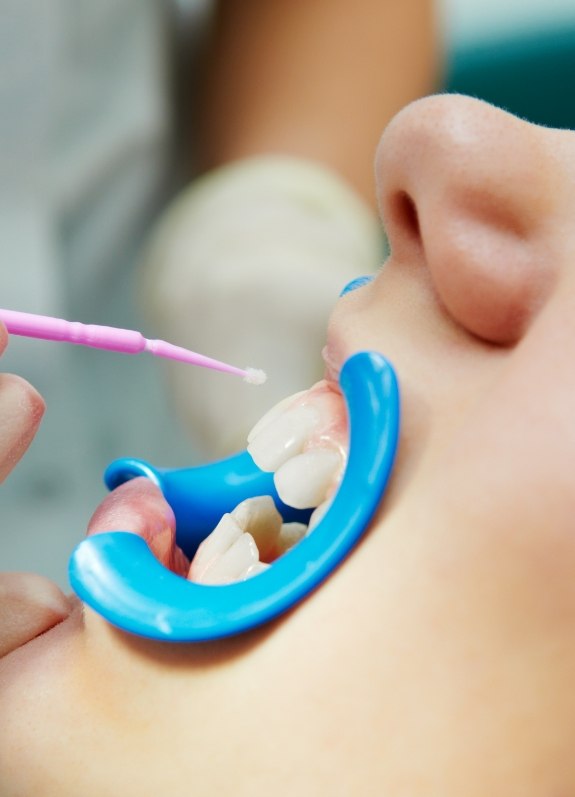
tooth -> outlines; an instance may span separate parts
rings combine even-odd
[[[272,496],[260,496],[247,499],[236,506],[230,515],[244,532],[248,532],[253,536],[260,554],[260,559],[264,562],[272,561],[277,555],[277,541],[281,531],[282,523],[282,517],[276,508]]]
[[[305,524],[297,522],[289,522],[282,525],[277,541],[277,554],[278,556],[284,553],[293,547],[306,535],[307,527]]]
[[[261,562],[256,563],[247,570],[243,578],[250,578],[268,569],[271,565]]]
[[[297,399],[306,393],[308,391],[302,390],[283,399],[276,404],[258,420],[249,433],[247,439],[249,444],[266,426],[277,418]]]
[[[224,584],[244,579],[250,575],[250,571],[259,563],[259,554],[256,543],[250,534],[244,533],[234,542],[228,550],[204,571],[200,580],[201,583],[213,585]]]
[[[317,426],[319,419],[317,411],[310,405],[299,406],[282,413],[263,427],[252,439],[248,445],[248,450],[257,466],[265,471],[275,471],[295,455],[300,454],[308,438]]]
[[[195,581],[201,581],[207,569],[219,559],[242,535],[242,530],[230,514],[224,514],[213,532],[200,544],[189,568],[188,579]]]
[[[343,463],[342,456],[338,451],[328,448],[315,448],[293,457],[279,468],[273,477],[277,491],[282,501],[291,506],[302,509],[316,507],[326,498],[326,494],[336,478]]]
[[[331,498],[318,505],[311,515],[309,521],[307,529],[307,534],[309,534],[321,520],[323,518],[332,502]]]

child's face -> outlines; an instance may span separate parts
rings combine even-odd
[[[575,689],[575,420],[575,133],[536,128],[483,104],[463,98],[441,97],[421,101],[405,109],[386,130],[377,157],[378,193],[392,254],[374,282],[341,298],[331,319],[327,350],[328,378],[353,351],[369,348],[383,352],[396,366],[403,395],[403,434],[393,484],[367,537],[344,565],[312,597],[280,621],[242,637],[206,645],[165,646],[126,636],[89,612],[79,612],[0,662],[0,793],[66,797],[216,794],[368,794],[457,796],[575,794]],[[113,510],[137,527],[165,523],[165,511],[152,487],[137,487],[147,492]]]

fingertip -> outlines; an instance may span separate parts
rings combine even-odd
[[[2,354],[6,347],[8,343],[8,334],[6,328],[0,319],[0,355]]]
[[[29,446],[39,426],[45,410],[45,403],[41,395],[27,381],[20,377],[12,374],[0,374],[0,482],[7,476],[21,458]]]
[[[16,374],[2,373],[0,376],[0,402],[3,401],[3,396],[5,392],[7,396],[6,402],[19,407],[22,412],[34,419],[41,419],[45,409],[45,402],[42,396],[35,387],[22,377]]]

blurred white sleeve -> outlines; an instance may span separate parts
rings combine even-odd
[[[220,456],[244,448],[247,432],[262,413],[284,396],[308,386],[322,377],[321,355],[329,313],[345,283],[357,276],[372,272],[383,260],[383,233],[374,212],[334,173],[313,163],[291,157],[263,156],[225,166],[195,181],[166,211],[151,240],[142,277],[142,308],[157,336],[236,365],[265,369],[269,379],[263,387],[251,386],[234,377],[174,363],[168,366],[177,411],[206,454]]]

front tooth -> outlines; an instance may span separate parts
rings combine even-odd
[[[319,419],[317,412],[312,406],[307,405],[301,406],[280,413],[278,417],[268,423],[253,437],[248,446],[248,450],[257,466],[264,471],[275,471],[295,455],[300,454],[308,438],[317,426]]]
[[[291,458],[277,470],[274,476],[275,485],[279,496],[283,502],[295,508],[303,509],[318,506],[326,497],[327,492],[334,482],[343,463],[342,456],[338,451],[328,448],[315,448]]]
[[[277,540],[280,534],[282,525],[282,517],[276,508],[272,496],[257,496],[243,501],[232,511],[231,516],[244,532],[248,532],[253,536],[259,551],[261,561],[270,562],[276,556]]]
[[[256,543],[250,534],[244,533],[239,537],[227,551],[205,570],[199,583],[214,585],[224,584],[245,579],[250,575],[252,570],[259,561],[259,554]]]
[[[224,514],[214,530],[199,546],[191,563],[188,575],[189,580],[201,581],[206,571],[242,536],[242,529],[230,514]]]
[[[249,444],[268,424],[272,422],[284,412],[295,400],[304,395],[307,391],[303,390],[281,400],[276,404],[259,419],[249,433],[247,439]]]

